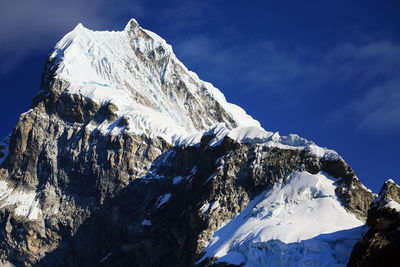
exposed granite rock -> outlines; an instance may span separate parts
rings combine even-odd
[[[271,187],[278,181],[285,181],[287,175],[296,170],[303,170],[312,173],[323,171],[336,178],[337,189],[336,193],[348,211],[365,220],[368,208],[373,199],[372,193],[362,186],[352,169],[342,159],[319,158],[304,150],[284,149],[256,144],[238,143],[227,137],[217,147],[207,146],[213,135],[204,135],[198,147],[173,147],[162,138],[150,138],[146,135],[135,135],[128,131],[129,117],[118,117],[118,107],[110,102],[96,103],[92,99],[68,92],[69,82],[54,77],[59,64],[54,59],[47,62],[42,78],[41,90],[33,100],[29,111],[21,115],[9,139],[8,147],[0,147],[0,158],[8,154],[0,168],[0,181],[5,188],[0,197],[0,261],[12,263],[21,266],[116,266],[190,266],[199,260],[207,243],[215,231],[242,211],[255,196]],[[202,130],[218,122],[225,122],[229,129],[238,125],[204,87],[194,82],[193,76],[188,75],[179,62],[172,60],[162,46],[146,53],[135,48],[135,40],[140,37],[145,40],[153,38],[132,20],[127,30],[130,35],[130,44],[140,60],[156,69],[169,69],[172,79],[166,80],[160,73],[161,86],[166,98],[178,98],[189,115],[195,129]],[[130,88],[134,100],[149,108],[156,109],[146,95],[142,95]],[[19,202],[5,203],[6,199],[15,194],[30,201],[24,204]],[[216,204],[206,212],[201,212],[201,207],[208,203]],[[104,132],[95,127],[104,123],[109,127]],[[213,264],[213,259],[208,259],[200,265]],[[191,84],[197,87],[192,91],[187,87]],[[117,135],[112,132],[113,128],[119,128]]]
[[[27,265],[32,264],[57,247],[60,240],[71,238],[80,226],[107,198],[111,198],[132,181],[146,173],[155,159],[170,148],[163,139],[150,139],[145,136],[132,135],[127,131],[117,136],[103,134],[99,131],[92,131],[89,124],[97,124],[104,120],[116,120],[115,107],[110,103],[99,105],[91,103],[93,114],[89,114],[84,100],[72,96],[64,98],[71,100],[72,110],[77,110],[77,113],[65,112],[69,109],[56,108],[63,103],[50,101],[48,96],[29,111],[21,116],[10,138],[9,153],[0,172],[0,181],[5,181],[13,194],[19,192],[33,193],[38,201],[41,212],[36,219],[30,221],[27,217],[16,214],[14,205],[0,209],[0,217],[3,224],[0,239],[3,240],[0,246],[1,255],[12,262]],[[79,110],[78,106],[86,106]],[[76,116],[70,114],[81,114]]]
[[[201,86],[196,83],[183,67],[181,63],[176,61],[161,45],[153,50],[145,53],[139,49],[136,44],[138,39],[145,40],[152,40],[152,38],[135,20],[131,20],[125,29],[129,34],[131,47],[139,59],[143,62],[157,69],[170,70],[169,75],[174,79],[165,79],[165,71],[160,74],[160,82],[164,94],[172,103],[176,97],[182,102],[196,130],[205,130],[210,127],[219,122],[225,122],[226,126],[230,129],[234,128],[238,126],[231,116],[221,106],[218,102],[208,91],[204,85]],[[140,95],[132,88],[132,93],[138,102],[155,109],[149,100],[146,95]],[[187,88],[190,86],[195,86],[195,96],[192,89]],[[188,82],[185,82],[186,78]]]
[[[8,260],[29,265],[39,261],[41,265],[93,265],[101,263],[105,265],[169,266],[180,265],[191,265],[197,260],[214,232],[246,207],[250,200],[296,169],[301,169],[311,172],[326,171],[323,166],[331,166],[327,162],[300,150],[286,150],[264,147],[260,145],[240,144],[226,137],[220,146],[214,147],[207,146],[210,136],[203,137],[200,147],[172,148],[160,140],[148,140],[144,137],[132,136],[125,132],[122,136],[102,136],[98,134],[92,137],[81,128],[75,134],[64,133],[66,147],[58,151],[57,188],[53,187],[54,181],[45,181],[40,194],[41,206],[44,211],[44,227],[37,230],[31,225],[20,225],[23,230],[19,243],[25,244],[25,249],[17,248],[16,243],[10,243],[13,238],[13,229],[7,236],[7,249],[4,254]],[[204,203],[214,203],[219,202],[218,207],[204,214],[199,210]],[[133,172],[138,163],[147,160],[151,166],[142,167],[144,176]],[[48,173],[38,180],[53,176],[51,165],[41,170]],[[171,194],[168,202],[159,207],[160,197]],[[55,209],[60,212],[54,217],[48,212]],[[174,184],[175,177],[182,177],[181,181]],[[142,224],[147,219],[150,225]],[[141,179],[134,179],[129,177],[144,177]],[[61,203],[55,208],[55,202]],[[86,146],[92,142],[94,146]],[[339,178],[338,183],[344,183]],[[38,238],[40,232],[42,237]]]
[[[362,240],[356,244],[349,261],[348,266],[398,266],[398,262],[396,260],[400,251],[400,209],[391,208],[390,201],[395,201],[400,204],[400,187],[390,180],[383,185],[383,186],[378,197],[371,206],[370,211],[369,209],[367,223],[369,227],[368,231],[363,236]]]

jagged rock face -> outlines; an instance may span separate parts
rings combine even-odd
[[[301,168],[312,173],[325,171],[342,178],[337,181],[344,188],[351,188],[341,197],[348,200],[355,191],[363,191],[353,173],[343,161],[339,162],[321,159],[299,150],[266,149],[256,145],[239,144],[226,137],[222,144],[214,148],[206,145],[212,136],[204,136],[200,148],[172,148],[161,139],[149,139],[144,136],[134,136],[127,131],[117,136],[104,136],[99,132],[90,132],[82,124],[69,125],[54,115],[49,115],[37,108],[22,116],[11,138],[8,175],[7,179],[22,187],[35,188],[43,214],[39,215],[37,220],[26,222],[24,218],[13,215],[10,209],[3,214],[6,225],[4,255],[15,262],[72,265],[82,262],[88,265],[99,263],[101,257],[113,253],[107,261],[110,265],[134,263],[138,265],[172,265],[182,263],[189,266],[199,257],[215,230],[244,209],[252,198],[278,181],[294,170]],[[373,198],[369,197],[362,199],[355,199],[356,205],[345,206],[352,212],[361,216],[366,216],[365,210],[353,207],[365,207]],[[205,202],[214,203],[217,199],[221,206],[206,215],[198,210]],[[171,200],[157,209],[159,197],[171,193]],[[23,175],[19,176],[13,171],[19,166],[34,166],[23,171]],[[224,160],[224,168],[219,167],[217,159]],[[151,226],[141,225],[145,219],[151,221]],[[30,136],[36,136],[35,142],[26,141]],[[182,181],[173,184],[176,177],[182,177]],[[18,243],[27,244],[17,248]],[[54,252],[44,255],[56,248]],[[35,249],[30,245],[33,241]]]
[[[111,198],[134,179],[142,176],[150,169],[151,165],[158,156],[169,149],[169,145],[162,139],[150,139],[145,136],[138,136],[127,133],[116,136],[111,135],[105,136],[98,132],[91,132],[80,124],[71,125],[53,114],[44,113],[38,107],[22,116],[15,128],[10,140],[9,155],[3,165],[6,169],[1,169],[1,181],[7,181],[6,187],[12,190],[11,195],[17,192],[26,192],[34,195],[35,202],[28,206],[26,212],[15,214],[14,205],[7,205],[2,213],[6,231],[2,231],[3,249],[9,254],[24,262],[33,262],[43,256],[44,252],[54,249],[60,239],[74,234],[78,228],[106,198]],[[32,209],[39,207],[40,212],[31,218]],[[30,239],[34,239],[36,250],[29,245]],[[104,112],[100,108],[98,113]],[[20,249],[16,250],[18,243]],[[19,235],[17,240],[14,235]]]
[[[41,263],[63,265],[73,265],[81,263],[88,266],[97,264],[108,255],[102,264],[109,265],[161,266],[192,265],[199,257],[214,232],[225,223],[243,210],[254,196],[285,177],[285,175],[302,166],[304,170],[312,172],[324,171],[332,163],[308,155],[303,151],[274,149],[266,150],[261,159],[257,151],[260,147],[238,144],[228,138],[219,146],[215,148],[204,146],[208,138],[204,136],[201,148],[175,148],[159,157],[160,164],[154,164],[146,178],[133,181],[114,198],[109,200],[82,225],[72,239],[64,240],[57,249],[42,259]],[[207,213],[202,213],[199,208],[205,203],[211,203],[219,201],[219,206]],[[170,196],[166,203],[162,203],[163,196]],[[255,168],[254,161],[263,162]],[[226,162],[221,169],[221,161]],[[76,257],[71,257],[72,252]]]
[[[162,91],[169,102],[175,103],[175,108],[180,108],[179,106],[184,106],[191,121],[195,129],[200,130],[204,130],[218,122],[226,122],[229,128],[234,128],[239,125],[235,120],[210,94],[205,84],[201,85],[190,76],[181,64],[170,53],[166,47],[161,45],[150,51],[142,51],[137,44],[142,39],[152,41],[153,39],[147,32],[140,27],[136,21],[132,20],[125,29],[129,36],[129,42],[136,55],[146,64],[151,65],[153,69],[162,69],[159,79]],[[137,96],[145,104],[151,103],[151,100],[145,93]],[[191,89],[192,85],[195,85],[195,90]],[[155,105],[150,105],[155,109]]]
[[[226,102],[221,93],[211,85],[200,80],[177,60],[169,46],[160,37],[139,27],[136,21],[131,21],[122,33],[94,33],[80,26],[62,40],[48,60],[42,78],[41,90],[33,100],[30,111],[22,114],[11,135],[0,147],[0,218],[0,260],[26,266],[35,265],[77,266],[82,265],[188,266],[196,263],[201,257],[214,232],[244,210],[252,199],[278,182],[284,183],[288,175],[296,170],[315,174],[322,171],[335,178],[336,193],[346,210],[364,221],[373,196],[360,182],[351,168],[339,157],[331,158],[311,153],[305,149],[276,143],[271,146],[265,142],[242,142],[226,136],[217,144],[211,144],[218,132],[197,133],[218,122],[224,122],[228,129],[238,126],[259,126],[257,122],[235,106]],[[183,137],[190,133],[200,136],[198,143],[186,145],[176,144],[164,128],[151,119],[170,115]],[[117,49],[128,47],[127,51],[120,51],[126,69],[120,69],[112,63],[119,58],[97,57],[98,51],[112,45]],[[103,93],[117,88],[128,93],[126,102],[101,97]],[[89,71],[81,78],[76,72],[81,70],[67,64],[75,59],[91,66]],[[101,46],[95,42],[110,34],[115,42]],[[89,44],[90,49],[81,55],[75,49]],[[204,212],[201,207],[210,203],[217,203]],[[201,265],[218,264],[207,258]]]
[[[385,183],[380,192],[379,196],[374,202],[369,210],[367,223],[369,227],[368,231],[363,236],[362,240],[356,244],[349,261],[348,266],[398,266],[398,262],[395,260],[398,256],[400,245],[400,204],[400,187],[390,180]]]
[[[400,187],[395,183],[391,180],[387,180],[384,184],[380,190],[378,198],[372,204],[370,209],[368,212],[368,218],[367,223],[370,224],[375,220],[376,213],[383,207],[388,204],[388,202],[392,200],[398,203],[400,203]]]

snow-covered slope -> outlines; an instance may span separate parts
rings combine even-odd
[[[92,31],[79,25],[59,42],[47,61],[42,78],[41,90],[33,100],[31,109],[21,115],[10,136],[0,143],[0,218],[4,219],[0,226],[0,262],[10,261],[16,265],[61,266],[95,266],[101,264],[121,266],[191,266],[200,260],[202,265],[212,265],[214,260],[250,266],[324,266],[344,265],[348,259],[353,245],[361,236],[363,222],[374,197],[361,183],[351,168],[335,151],[320,147],[297,135],[281,136],[277,133],[266,131],[240,108],[227,102],[221,92],[189,71],[175,56],[170,46],[157,35],[140,27],[135,20],[131,20],[122,32]],[[399,203],[399,199],[389,186],[387,196]],[[388,202],[391,208],[397,203]]]
[[[361,227],[364,223],[359,220],[352,214],[346,211],[335,195],[334,179],[321,172],[313,175],[307,172],[295,171],[287,177],[286,183],[278,183],[271,189],[263,193],[250,202],[247,208],[215,233],[207,248],[203,259],[207,258],[216,257],[222,262],[227,262],[233,264],[245,264],[245,266],[265,266],[269,264],[273,266],[326,266],[343,265],[347,263],[353,246],[360,238],[362,231]]]
[[[306,149],[316,156],[323,157],[340,158],[336,152],[320,147],[296,135],[282,136],[277,133],[265,131],[260,124],[239,107],[227,102],[223,94],[210,83],[200,80],[196,74],[188,70],[176,57],[170,45],[158,35],[139,26],[136,20],[131,19],[123,31],[91,31],[80,24],[58,42],[49,59],[56,65],[55,79],[64,81],[68,84],[64,93],[81,95],[90,99],[99,104],[111,102],[117,106],[119,118],[124,117],[130,127],[119,127],[114,122],[105,121],[99,125],[88,125],[89,130],[97,129],[103,132],[110,132],[117,134],[123,130],[128,130],[136,134],[145,134],[151,137],[160,136],[172,145],[194,145],[199,143],[204,132],[210,131],[217,136],[209,145],[218,145],[226,135],[238,142],[248,142],[267,143],[271,146],[293,149]]]
[[[24,217],[28,220],[36,220],[41,213],[41,211],[38,207],[39,201],[35,192],[33,191],[24,191],[16,188],[10,187],[8,183],[4,181],[0,181],[0,208],[11,206],[15,206],[15,214],[19,216]]]
[[[258,122],[245,113],[240,107],[227,102],[222,93],[211,84],[200,80],[196,74],[190,71],[176,58],[171,47],[160,37],[154,33],[141,28],[133,18],[122,32],[94,31],[85,28],[80,24],[60,41],[50,57],[57,64],[56,79],[67,81],[69,85],[65,90],[71,94],[80,94],[93,100],[99,104],[109,100],[119,108],[118,115],[130,117],[131,131],[138,133],[149,133],[154,136],[161,136],[168,141],[172,142],[179,137],[185,137],[207,129],[216,123],[224,121],[229,129],[238,126],[261,126]]]
[[[280,136],[279,132],[269,132],[258,126],[251,126],[237,127],[231,130],[226,127],[224,123],[219,123],[212,128],[209,132],[205,133],[205,135],[213,135],[214,137],[209,143],[210,146],[215,146],[220,144],[226,136],[237,142],[242,143],[260,144],[266,147],[275,147],[283,149],[304,150],[311,154],[320,158],[325,158],[335,160],[341,159],[340,155],[336,151],[318,146],[313,142],[301,137],[296,134],[291,134],[288,136]],[[192,145],[197,143],[201,140],[198,135],[190,138],[183,139],[182,143]]]

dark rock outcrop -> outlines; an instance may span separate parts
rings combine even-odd
[[[0,147],[0,158],[6,157],[0,168],[0,262],[8,262],[22,266],[190,266],[198,261],[215,231],[245,209],[253,198],[280,181],[284,183],[290,173],[297,170],[315,174],[322,171],[335,178],[336,194],[348,211],[364,221],[367,217],[368,208],[375,197],[361,183],[349,165],[343,159],[319,157],[303,149],[271,147],[258,143],[239,143],[226,136],[218,146],[208,145],[215,136],[205,133],[197,146],[173,146],[162,138],[144,134],[133,134],[129,116],[118,116],[118,107],[109,101],[98,103],[88,97],[65,90],[71,85],[68,81],[57,78],[58,59],[48,59],[42,78],[41,90],[33,100],[29,111],[21,115],[7,143]],[[237,122],[208,91],[205,83],[199,83],[161,46],[145,53],[136,47],[136,38],[149,39],[153,38],[132,19],[127,29],[133,51],[143,64],[154,70],[162,69],[160,86],[166,99],[179,99],[195,130],[204,130],[218,122],[225,122],[229,129],[237,126]],[[126,85],[136,102],[150,109],[156,109],[147,96]],[[218,201],[219,206],[206,212],[201,212],[202,205]],[[167,65],[171,74],[169,81],[163,79]],[[207,259],[199,265],[212,265],[214,259]],[[388,194],[393,198],[392,190],[387,189]]]
[[[368,214],[367,224],[369,228],[366,233],[364,233],[362,240],[356,244],[349,261],[348,266],[399,266],[395,259],[397,259],[400,252],[400,204],[400,187],[389,179],[383,186],[377,199],[372,204]]]
[[[362,219],[367,216],[365,208],[373,199],[372,194],[365,190],[349,166],[342,160],[331,160],[317,157],[302,150],[270,148],[255,144],[240,144],[226,137],[220,145],[213,147],[207,145],[212,136],[205,135],[199,147],[172,147],[162,139],[151,139],[124,131],[119,135],[105,135],[97,131],[91,131],[90,124],[98,123],[95,118],[110,119],[111,106],[101,107],[83,123],[65,121],[60,111],[50,112],[36,107],[22,116],[11,137],[10,150],[1,179],[15,184],[16,188],[33,188],[42,211],[36,220],[29,220],[14,213],[12,208],[3,209],[1,213],[3,225],[0,234],[3,242],[0,246],[1,258],[18,264],[31,265],[36,264],[45,265],[125,265],[129,263],[139,266],[157,266],[190,265],[196,262],[215,230],[241,212],[254,197],[295,170],[303,170],[312,173],[323,171],[337,178],[338,188],[342,188],[338,195],[344,202],[347,209]],[[204,214],[198,209],[205,203],[219,201],[221,207]],[[159,207],[160,197],[170,194],[170,200]],[[353,198],[361,193],[367,197]],[[177,176],[181,181],[173,183]]]

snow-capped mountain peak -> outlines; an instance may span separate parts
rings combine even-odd
[[[277,132],[266,131],[241,108],[227,102],[223,94],[211,84],[201,80],[177,59],[170,45],[158,35],[142,28],[133,18],[122,31],[93,31],[79,24],[58,43],[48,59],[42,78],[41,90],[33,99],[31,109],[21,115],[10,136],[0,143],[0,218],[4,219],[0,231],[0,264],[72,266],[80,265],[191,266],[197,263],[201,266],[216,266],[230,264],[250,266],[340,266],[346,264],[353,246],[361,237],[365,220],[371,225],[376,218],[396,216],[400,199],[399,187],[389,180],[375,203],[373,193],[363,186],[352,169],[335,151],[323,148],[295,134],[283,137]]]
[[[92,31],[79,24],[58,43],[50,57],[57,65],[56,78],[67,82],[66,93],[82,95],[91,99],[97,103],[111,102],[118,107],[118,117],[127,116],[131,125],[130,130],[137,134],[148,133],[154,136],[160,136],[169,142],[207,130],[217,123],[223,122],[229,130],[238,126],[254,126],[261,127],[259,123],[248,115],[238,106],[228,103],[222,93],[211,84],[200,80],[196,74],[190,71],[176,58],[170,45],[166,41],[156,34],[140,27],[136,20],[131,19],[123,31]],[[99,128],[109,129],[109,125],[104,125]]]

